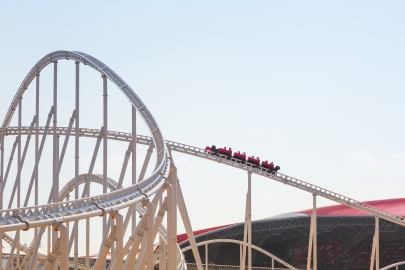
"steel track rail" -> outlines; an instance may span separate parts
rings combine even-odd
[[[169,148],[173,151],[195,156],[213,161],[237,168],[242,170],[249,171],[253,173],[279,182],[308,192],[347,206],[394,223],[405,227],[405,217],[399,216],[353,199],[335,192],[323,188],[287,175],[280,173],[273,174],[266,171],[266,169],[260,167],[256,168],[248,163],[243,164],[238,160],[232,158],[228,159],[224,156],[211,155],[200,148],[171,141],[166,141]]]
[[[289,264],[278,257],[263,249],[257,246],[253,245],[252,244],[252,248],[267,256],[271,258],[290,269],[297,270],[295,267]],[[197,247],[202,246],[206,244],[221,243],[232,243],[242,245],[243,241],[232,239],[212,239],[214,240],[209,240],[197,243]],[[191,246],[187,246],[187,247],[181,249],[182,252],[187,252],[185,251],[191,250]]]
[[[59,193],[59,201],[63,201],[68,195],[71,192],[75,189],[75,178],[73,178],[63,187]],[[98,184],[103,185],[103,179],[102,175],[94,174],[88,179],[92,182]],[[110,190],[117,190],[118,183],[109,177],[107,185]],[[29,255],[31,249],[34,242],[32,242],[30,246],[22,245],[20,243],[20,250]],[[159,233],[163,238],[167,238],[167,230],[162,223],[159,227]],[[15,240],[7,234],[3,233],[3,239],[11,246]],[[37,259],[44,261],[47,259],[48,255],[38,252],[37,255]],[[144,207],[138,204],[136,207],[138,212],[142,215],[144,215],[146,211]],[[84,184],[86,179],[86,174],[79,175],[79,185]],[[73,259],[69,258],[69,267],[73,268],[75,267]],[[79,269],[86,269],[86,265],[82,264],[78,264]],[[94,269],[91,266],[90,269]],[[180,250],[178,246],[179,252]]]
[[[67,197],[69,193],[73,191],[75,187],[75,178],[71,179],[61,190],[59,194],[59,201],[63,201]],[[103,179],[101,175],[92,175],[89,180],[94,183],[102,185],[103,183]],[[20,250],[29,256],[30,252],[30,249],[32,249],[34,242],[32,242],[30,246],[22,245],[20,243]],[[116,190],[117,186],[117,182],[109,178],[108,177],[108,181],[107,185],[110,190]],[[15,240],[7,234],[3,233],[3,239],[11,246]],[[44,261],[47,259],[48,255],[38,252],[37,255],[37,259]],[[84,183],[86,178],[86,174],[79,175],[79,185]],[[74,269],[74,262],[69,259],[69,266]],[[86,269],[86,265],[79,265],[81,269]]]
[[[224,156],[212,155],[204,151],[204,149],[184,144],[166,140],[166,144],[171,150],[220,163],[253,173],[294,187],[319,196],[350,207],[369,214],[384,219],[402,226],[405,226],[405,217],[399,216],[353,199],[335,192],[323,188],[281,173],[274,174],[268,173],[266,169],[256,168],[247,163],[243,164],[238,160],[234,159],[229,159]],[[24,127],[20,128],[16,127],[6,127],[0,129],[0,134],[7,134],[7,136],[26,135],[37,132],[40,134],[44,133],[45,127],[39,127],[30,131],[29,127]],[[108,138],[112,140],[132,142],[132,135],[129,133],[113,131],[108,131]],[[81,136],[86,137],[97,137],[99,130],[95,129],[81,128],[80,131]],[[141,135],[137,135],[137,144],[149,145],[152,141],[151,137]],[[60,127],[57,131],[59,135],[65,135],[68,129]],[[52,135],[52,131],[49,131]]]
[[[120,89],[138,111],[152,135],[152,139],[157,150],[157,162],[154,172],[147,178],[135,185],[109,193],[93,197],[46,205],[4,210],[0,211],[0,232],[25,229],[27,225],[14,217],[16,212],[24,221],[29,222],[31,228],[40,226],[51,225],[56,217],[65,222],[74,221],[99,215],[104,212],[94,206],[93,202],[97,202],[101,207],[109,210],[113,208],[118,210],[139,202],[145,199],[144,194],[151,195],[162,186],[169,173],[170,163],[166,146],[159,128],[151,113],[141,100],[123,79],[122,79],[111,69],[106,65],[97,59],[91,56],[81,52],[65,51],[56,51],[45,56],[31,69],[22,82],[14,97],[8,110],[2,126],[8,126],[17,107],[24,93],[37,74],[48,65],[59,60],[71,60],[79,62],[90,67],[104,75]],[[0,144],[1,140],[6,134],[0,134]]]

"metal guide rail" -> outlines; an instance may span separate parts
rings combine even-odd
[[[240,266],[228,265],[222,265],[208,264],[208,269],[211,270],[215,269],[222,270],[240,270]],[[287,270],[290,268],[279,268],[273,267],[275,268],[267,267],[252,267],[253,270]],[[194,270],[198,269],[196,264],[194,263],[189,263],[188,262],[187,267],[190,270]],[[205,264],[202,265],[205,267]]]
[[[56,218],[68,222],[92,217],[122,209],[145,200],[144,196],[152,195],[163,186],[164,179],[168,178],[171,163],[165,142],[157,124],[151,113],[142,101],[126,82],[106,65],[97,59],[85,53],[72,51],[56,51],[45,56],[35,64],[25,77],[14,97],[4,119],[2,127],[8,126],[17,108],[21,108],[21,101],[30,84],[47,65],[55,63],[55,79],[56,77],[56,64],[59,59],[73,60],[77,64],[82,63],[101,73],[103,80],[109,79],[112,83],[116,85],[129,100],[133,106],[141,116],[152,135],[153,139],[148,137],[149,141],[143,141],[144,144],[153,144],[157,150],[157,158],[156,165],[151,175],[134,185],[101,195],[64,202],[58,202],[50,204],[12,209],[0,210],[0,232],[19,230],[27,230],[31,228],[51,225]],[[22,128],[2,128],[0,134],[0,149],[4,150],[4,137],[9,135],[26,134],[32,131]],[[81,137],[99,137],[103,135],[100,130],[88,129],[82,129]],[[109,133],[108,139],[114,138],[120,140],[128,137],[125,133]],[[53,127],[53,135],[71,132],[66,128],[59,128]],[[53,106],[48,117],[53,117],[55,122],[57,113]],[[31,134],[40,134],[39,128]],[[143,138],[139,138],[141,143]]]
[[[0,127],[0,136],[27,135],[31,134],[32,135],[40,135],[44,134],[45,127]],[[114,131],[108,131],[107,138],[111,140],[126,141],[132,141],[132,137],[131,133],[120,132]],[[80,128],[79,131],[79,137],[86,137],[97,138],[100,133],[100,129]],[[137,143],[148,144],[152,141],[152,138],[148,136],[137,135]],[[56,134],[61,135],[66,135],[68,128],[66,127],[56,127]],[[53,134],[53,129],[48,129],[47,133],[50,135]],[[71,132],[75,131],[75,128],[71,128]]]
[[[259,167],[255,167],[254,165],[247,163],[243,164],[239,160],[221,155],[213,155],[204,151],[203,149],[179,143],[169,141],[165,141],[170,149],[175,151],[204,158],[231,166],[263,176],[277,181],[300,189],[348,206],[353,208],[387,220],[400,225],[405,226],[405,217],[399,216],[364,203],[355,200],[345,196],[323,188],[287,175],[279,173],[274,174],[267,172],[267,169]]]
[[[69,192],[73,191],[75,186],[74,183],[74,179],[70,180],[62,189],[59,194],[59,201],[63,201],[66,197]],[[20,244],[19,246],[21,251],[27,254],[32,254],[30,250],[35,242],[32,242],[30,247]],[[108,179],[108,186],[110,190],[116,190],[118,185],[117,182],[109,178]],[[159,227],[159,233],[165,240],[167,237],[167,230],[162,223]],[[102,175],[92,175],[90,181],[97,183],[102,184]],[[137,211],[142,215],[144,215],[146,211],[144,206],[139,202],[136,206]],[[3,239],[11,246],[15,240],[5,233],[4,232]],[[37,255],[39,260],[45,261],[47,259],[48,255],[38,252]],[[79,181],[82,185],[87,175],[83,174],[79,176]],[[69,266],[74,269],[74,263],[73,258],[69,258]],[[78,263],[78,269],[86,269],[86,265]]]
[[[15,214],[18,214],[28,222],[38,222],[51,224],[55,218],[59,218],[63,217],[66,222],[81,219],[77,215],[81,215],[90,217],[100,215],[101,210],[94,206],[94,202],[96,202],[102,207],[106,209],[114,208],[119,209],[127,207],[132,204],[142,201],[144,197],[142,193],[150,194],[152,192],[163,183],[163,176],[158,175],[161,177],[150,177],[143,185],[139,184],[135,185],[108,193],[96,196],[66,202],[62,202],[45,205],[33,206],[16,209],[8,209],[0,211],[0,231],[6,231],[25,228],[25,224],[15,217]],[[168,173],[168,163],[162,163],[163,169],[158,168],[157,173],[163,170],[163,175]],[[138,189],[144,190],[141,193]]]
[[[265,168],[257,167],[248,163],[241,163],[239,160],[221,155],[213,155],[200,148],[184,144],[166,140],[166,144],[171,150],[182,153],[195,156],[213,161],[247,171],[251,171],[253,173],[300,189],[312,193],[339,203],[384,219],[400,225],[405,226],[405,217],[399,216],[353,199],[348,197],[298,179],[281,173],[271,174]],[[4,127],[0,129],[0,136],[5,135],[9,136],[16,135],[28,135],[30,132],[29,127]],[[132,135],[129,133],[112,131],[108,131],[108,138],[114,140],[132,142]],[[88,137],[97,137],[99,133],[99,129],[93,129],[81,128],[80,131],[81,136]],[[153,141],[150,136],[137,135],[137,143],[141,144],[148,145]],[[64,135],[68,129],[61,127],[57,129],[58,134]],[[32,132],[44,133],[44,127],[33,128]],[[52,129],[47,132],[52,135]]]
[[[267,251],[266,250],[252,244],[252,248],[269,257],[281,264],[289,269],[298,270],[295,267],[287,263],[279,258],[273,254],[272,254]],[[213,239],[208,241],[200,242],[196,245],[198,246],[202,246],[207,244],[220,243],[232,243],[240,245],[243,245],[243,241],[232,239]],[[180,250],[183,252],[187,251],[191,249],[191,246],[188,246]],[[258,267],[257,269],[263,269],[259,267]]]

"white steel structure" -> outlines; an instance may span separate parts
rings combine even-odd
[[[126,82],[107,66],[92,56],[80,52],[59,51],[48,54],[36,63],[24,79],[11,104],[0,130],[1,161],[0,166],[0,231],[2,243],[9,243],[10,249],[6,269],[56,269],[57,265],[63,270],[70,268],[79,269],[144,269],[152,270],[157,263],[162,270],[186,269],[187,265],[177,244],[177,208],[185,227],[198,269],[205,270],[200,258],[177,175],[177,169],[171,155],[171,150],[220,163],[246,171],[248,179],[244,241],[218,240],[232,242],[241,246],[241,269],[252,270],[252,248],[258,250],[251,239],[251,180],[253,174],[286,184],[310,193],[313,197],[313,212],[311,223],[307,270],[317,268],[316,196],[320,196],[375,216],[376,224],[370,269],[379,269],[379,249],[378,222],[380,218],[405,226],[405,218],[378,209],[350,198],[280,173],[269,173],[266,169],[207,152],[200,148],[165,140],[151,112]],[[101,74],[103,101],[103,125],[99,127],[81,128],[80,123],[80,85],[80,66],[88,66]],[[58,62],[62,60],[72,60],[75,64],[75,100],[74,109],[67,127],[58,125]],[[132,109],[131,133],[108,131],[108,81],[112,82],[129,99]],[[40,73],[47,65],[53,65],[53,89],[51,93],[53,100],[47,119],[39,119],[40,87]],[[115,181],[108,177],[108,143],[111,139],[128,144],[119,179]],[[28,87],[35,79],[35,113],[29,126],[22,125],[22,99]],[[75,160],[69,182],[61,187],[60,174],[68,144],[73,140],[75,152]],[[89,168],[79,168],[79,147],[81,138],[94,138],[94,148]],[[98,255],[94,264],[90,266],[90,231],[97,226],[102,232]],[[137,144],[149,145],[147,154],[137,180],[136,159]],[[152,136],[137,135],[136,124],[137,114],[143,119]],[[39,191],[46,182],[50,187],[47,203],[39,206]],[[42,152],[51,139],[52,164],[41,162]],[[21,173],[26,159],[34,159],[30,177],[22,179]],[[132,165],[132,185],[124,188],[123,181],[129,161]],[[39,166],[45,166],[52,171],[52,179],[42,179],[39,175]],[[97,156],[102,156],[103,164],[102,175],[93,172]],[[101,195],[91,196],[91,183],[99,184],[104,188]],[[25,231],[31,232],[31,245],[21,245],[21,234]],[[79,245],[86,245],[85,264],[79,264]],[[156,154],[156,163],[150,175],[146,174],[153,150]],[[264,250],[259,250],[290,269],[296,269]],[[9,201],[4,201],[6,186],[13,186]],[[18,120],[18,126],[8,126],[16,112]],[[35,157],[27,157],[28,149],[34,148]],[[7,162],[5,155],[6,148],[11,153]],[[106,266],[106,258],[111,251],[110,263]],[[86,225],[81,232],[79,223]],[[42,240],[47,233],[47,242]],[[18,169],[11,169],[14,163]],[[131,236],[124,240],[124,234]],[[82,194],[78,193],[82,184]],[[159,250],[154,244],[159,242]],[[33,136],[34,142],[29,145]]]

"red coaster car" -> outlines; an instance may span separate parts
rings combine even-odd
[[[232,148],[226,149],[226,147],[222,148],[217,149],[217,153],[221,155],[223,155],[227,157],[227,159],[230,159],[232,156]]]
[[[248,157],[247,162],[248,163],[252,164],[252,167],[256,167],[260,166],[260,159],[259,157],[255,158],[254,158],[253,154],[252,156]]]
[[[245,163],[246,161],[246,154],[245,152],[241,153],[240,152],[239,150],[238,152],[234,152],[233,156],[234,160],[235,158],[238,162],[241,161],[241,163]]]
[[[274,163],[272,162],[268,163],[268,161],[266,160],[262,162],[261,166],[264,168],[268,169],[268,172],[270,172],[274,170]]]
[[[274,174],[276,174],[279,169],[280,171],[280,166],[274,166],[274,163],[272,162],[269,163],[268,160],[261,162],[259,157],[254,157],[253,155],[246,158],[246,154],[245,152],[241,153],[240,151],[232,153],[232,148],[229,147],[228,149],[225,147],[221,148],[217,148],[215,147],[217,146],[213,145],[211,147],[207,146],[204,150],[205,152],[210,154],[224,157],[229,160],[233,158],[236,162],[244,164],[247,162],[248,163],[254,168],[260,167],[264,169],[268,172]]]
[[[217,155],[218,154],[218,150],[215,145],[210,146],[212,147],[207,146],[205,149],[205,152],[209,153],[213,155]]]

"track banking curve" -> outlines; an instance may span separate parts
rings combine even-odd
[[[177,170],[171,158],[171,151],[191,155],[237,168],[305,191],[348,206],[400,225],[405,226],[405,218],[381,210],[347,197],[278,172],[273,174],[260,167],[254,167],[248,163],[242,163],[238,160],[220,155],[214,155],[197,147],[171,141],[165,141],[157,123],[149,110],[127,83],[105,64],[93,57],[84,53],[71,51],[55,51],[43,57],[27,74],[14,97],[0,129],[1,170],[3,178],[4,137],[9,136],[18,136],[18,163],[17,175],[14,187],[20,189],[20,179],[22,166],[31,135],[43,135],[43,139],[53,133],[54,143],[53,175],[54,179],[48,204],[28,206],[28,195],[24,207],[12,209],[0,210],[0,233],[17,231],[10,255],[17,245],[20,250],[28,250],[20,245],[20,231],[35,228],[39,237],[47,226],[54,226],[55,232],[60,225],[59,238],[57,238],[58,233],[52,232],[52,244],[57,250],[50,252],[51,227],[48,231],[48,255],[38,254],[43,260],[47,255],[46,269],[50,270],[58,255],[58,239],[63,239],[63,248],[60,265],[62,270],[67,270],[70,249],[75,238],[69,238],[69,229],[63,223],[79,221],[110,213],[110,220],[118,217],[120,220],[107,237],[108,230],[102,231],[105,236],[94,268],[98,270],[109,249],[108,241],[119,241],[116,258],[123,259],[123,226],[122,215],[117,210],[126,209],[133,206],[145,221],[139,222],[133,230],[135,237],[128,240],[128,246],[133,241],[131,253],[135,255],[142,240],[142,252],[147,253],[147,268],[152,269],[153,246],[157,231],[162,236],[160,244],[167,243],[167,260],[168,268],[178,270],[187,268],[177,244],[177,210],[185,216],[187,212],[181,192],[177,193]],[[72,60],[76,62],[76,72],[80,63],[90,67],[101,74],[103,78],[104,123],[101,129],[78,128],[78,116],[74,110],[69,127],[57,127],[57,60]],[[92,174],[93,166],[102,138],[106,149],[108,139],[129,142],[129,146],[135,146],[134,142],[156,148],[156,164],[150,176],[143,178],[143,173],[140,181],[136,183],[136,175],[133,169],[133,181],[131,186],[122,189],[122,177],[118,183],[107,177],[107,169],[102,176]],[[21,99],[33,80],[37,77],[37,92],[39,81],[39,75],[42,70],[54,62],[54,102],[45,127],[39,127],[37,114],[29,127],[21,127],[22,104]],[[59,191],[59,170],[64,158],[59,161],[59,141],[54,139],[58,136],[67,136],[61,153],[63,157],[68,138],[73,131],[76,138],[83,137],[97,138],[92,164],[87,174],[78,176],[78,166],[76,166],[75,177]],[[143,119],[151,135],[147,136],[137,135],[135,139],[136,129],[131,133],[107,131],[107,79],[119,88],[132,104],[132,114],[136,115],[135,109]],[[164,190],[166,190],[171,203],[154,222],[153,212]],[[100,195],[85,197],[90,182],[101,183],[111,190]],[[190,221],[182,216],[184,222],[188,224],[187,232],[194,243],[191,243],[200,270],[202,267],[191,228]],[[78,184],[85,184],[81,200],[77,194],[74,200],[62,201],[75,187],[78,192]],[[18,108],[18,127],[9,127],[14,114]],[[22,158],[21,157],[21,136],[28,135]],[[161,223],[164,212],[168,212],[167,221],[169,233]],[[125,261],[125,270],[131,269],[131,259],[136,256],[129,254],[130,260]],[[10,245],[13,239],[4,233],[5,239]],[[7,263],[7,269],[13,264],[11,254]],[[36,241],[35,251],[39,251],[40,237]],[[30,270],[35,263],[37,255],[33,255]],[[10,200],[9,209],[14,199],[14,190]],[[53,118],[53,127],[49,129],[49,122]],[[41,150],[36,152],[40,157],[44,140],[41,144]],[[122,270],[123,265],[117,263],[117,269]],[[89,267],[88,247],[87,252],[87,270]],[[1,187],[3,193],[7,175]],[[147,237],[143,238],[144,230],[148,230]],[[136,266],[141,267],[143,256]],[[13,157],[16,143],[14,144],[11,153]],[[107,161],[107,150],[102,154]],[[75,117],[77,126],[72,128]],[[89,232],[85,245],[89,244]],[[154,198],[151,203],[150,196],[155,194]],[[103,162],[104,168],[107,168],[107,162]],[[18,194],[17,201],[19,207],[20,199]],[[133,157],[137,156],[133,147]],[[41,158],[36,159],[36,167]],[[30,186],[27,195],[32,191]],[[79,242],[77,235],[75,244]],[[76,265],[78,252],[76,252]],[[127,244],[124,249],[128,250]],[[54,190],[55,181],[57,185]]]
[[[405,227],[405,217],[399,216],[353,199],[335,192],[323,188],[284,174],[278,172],[277,174],[268,173],[266,169],[256,168],[248,163],[243,164],[238,160],[219,155],[212,155],[201,148],[184,144],[166,140],[166,144],[169,150],[194,156],[227,165],[265,177],[276,181],[305,191],[322,197],[338,203],[346,205],[350,207],[377,217],[384,219]],[[44,133],[44,127],[39,127],[30,131],[29,127],[8,127],[0,129],[0,135],[10,136],[23,135],[28,135],[29,133],[36,132],[40,134]],[[129,133],[113,131],[108,131],[107,135],[110,140],[125,141],[132,141],[132,135]],[[95,129],[80,128],[80,135],[84,137],[97,137],[99,130]],[[137,135],[136,139],[138,144],[148,145],[154,142],[152,138],[144,135]],[[61,127],[56,131],[60,135],[65,135],[68,129]]]
[[[20,217],[29,223],[31,228],[39,226],[52,225],[55,215],[66,222],[97,216],[103,214],[103,211],[95,206],[94,202],[111,212],[112,205],[117,210],[125,208],[136,203],[141,202],[148,199],[144,195],[152,195],[165,184],[165,179],[168,177],[170,165],[167,149],[160,130],[152,115],[146,106],[130,87],[130,86],[105,64],[93,57],[84,53],[71,51],[57,51],[47,55],[37,62],[25,77],[13,99],[2,125],[3,127],[8,126],[19,103],[24,93],[37,74],[48,65],[58,60],[73,60],[88,66],[99,72],[116,85],[131,102],[143,119],[152,135],[153,142],[157,150],[157,160],[155,169],[151,175],[135,185],[122,189],[101,195],[81,199],[38,206],[33,206],[15,209],[9,209],[0,211],[0,232],[25,229],[27,225],[15,217],[16,211]],[[0,134],[0,142],[2,138],[4,134]]]
[[[66,199],[70,192],[74,191],[75,185],[75,177],[63,187],[59,193],[59,202],[60,202]],[[101,175],[92,175],[89,179],[91,182],[102,185],[103,179]],[[29,250],[33,247],[34,242],[29,246],[19,244],[21,252],[22,250],[27,255],[32,255]],[[112,191],[117,189],[117,182],[109,178],[107,184],[108,188]],[[3,235],[3,240],[7,242],[11,246],[12,246],[14,239],[7,234],[5,232]],[[44,261],[47,259],[47,255],[38,251],[37,259]],[[86,179],[86,174],[79,175],[79,185],[84,184]],[[86,265],[79,264],[79,269],[86,269]],[[74,264],[72,262],[68,262],[70,267],[74,268]]]

